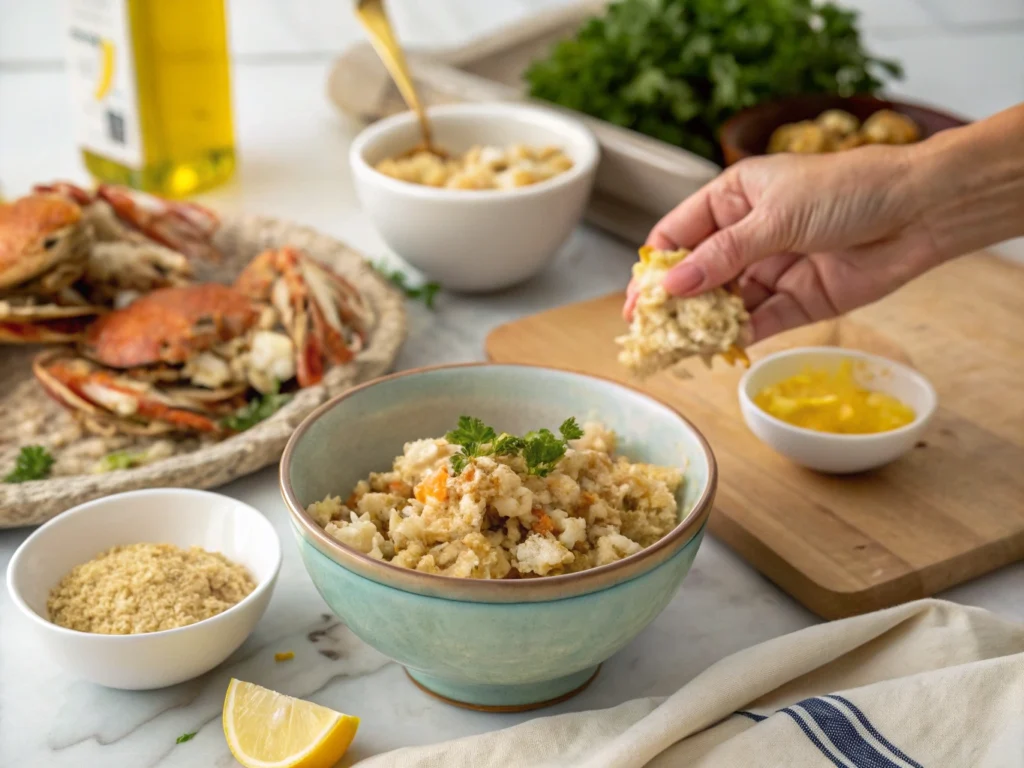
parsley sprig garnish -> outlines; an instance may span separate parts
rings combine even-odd
[[[408,276],[399,269],[393,269],[383,262],[373,263],[374,268],[383,276],[403,292],[406,297],[413,300],[422,300],[427,308],[433,310],[436,294],[440,291],[441,287],[439,283],[431,281],[416,287],[410,286]]]
[[[176,744],[180,744],[188,742],[196,736],[198,732],[187,732],[179,736],[176,740]]]
[[[38,445],[30,445],[21,448],[15,462],[15,468],[3,478],[5,483],[20,483],[28,481],[44,479],[50,475],[55,459],[46,449]]]
[[[480,419],[467,416],[460,416],[458,420],[458,427],[445,435],[448,442],[462,447],[462,452],[455,454],[451,457],[451,466],[457,474],[461,473],[471,458],[484,455],[490,455],[494,453],[492,444],[499,437],[494,429],[483,423]]]
[[[460,446],[462,450],[450,457],[451,467],[456,474],[461,474],[472,458],[483,456],[522,456],[528,474],[543,477],[551,473],[565,454],[569,441],[582,437],[583,432],[574,418],[567,419],[560,426],[558,436],[547,429],[532,431],[521,437],[504,433],[500,434],[479,419],[460,415],[457,428],[447,433],[445,437],[449,443]]]

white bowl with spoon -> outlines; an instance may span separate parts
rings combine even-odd
[[[772,448],[797,463],[817,471],[839,474],[854,473],[876,468],[892,462],[914,447],[920,439],[937,407],[937,394],[928,380],[912,368],[877,355],[838,347],[806,347],[787,350],[771,354],[756,362],[745,374],[739,383],[739,401],[744,420],[755,435]],[[862,387],[894,397],[914,410],[914,420],[902,427],[884,432],[865,434],[841,434],[818,431],[792,425],[772,415],[758,406],[753,399],[762,389],[809,369],[836,372],[844,362],[851,362],[855,381]]]
[[[478,103],[436,106],[428,110],[434,145],[453,155],[460,154],[477,145],[500,147],[521,144],[533,147],[556,146],[574,162],[572,168],[544,181],[519,188],[472,190],[439,188],[397,180],[374,169],[381,160],[397,157],[422,144],[421,126],[414,112],[403,113],[372,124],[355,137],[350,150],[350,162],[360,203],[390,249],[448,290],[482,293],[505,288],[531,278],[548,264],[582,218],[592,188],[600,153],[595,137],[581,122],[548,109],[517,103]]]
[[[7,588],[23,631],[30,632],[34,643],[72,674],[103,686],[132,690],[161,688],[191,679],[222,663],[249,636],[268,605],[282,559],[280,542],[270,522],[253,507],[220,494],[190,489],[167,488],[135,491],[109,496],[79,506],[54,518],[30,535],[15,552],[7,569]],[[220,554],[245,567],[257,585],[247,597],[219,614],[187,626],[144,634],[116,635],[79,632],[50,622],[46,605],[51,591],[72,569],[112,547],[139,543],[169,543],[184,549],[195,546]]]

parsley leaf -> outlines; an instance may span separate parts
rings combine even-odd
[[[545,58],[534,61],[524,74],[530,95],[629,128],[720,162],[718,133],[725,120],[740,109],[769,100],[804,93],[849,95],[877,93],[886,77],[902,77],[898,63],[870,56],[861,42],[856,12],[813,0],[620,0],[609,5],[603,14],[582,24],[576,35],[556,43]]]
[[[445,436],[448,442],[454,444],[462,446],[467,456],[477,455],[481,445],[494,441],[497,435],[494,429],[486,425],[479,419],[466,416],[459,416],[457,429],[448,432]]]
[[[197,732],[189,732],[183,734],[176,739],[176,744],[181,744],[189,741],[196,736]]]
[[[44,479],[50,475],[55,459],[46,449],[38,445],[30,445],[21,448],[15,462],[15,468],[3,478],[5,483],[19,483],[28,481]]]
[[[222,420],[222,426],[234,432],[244,432],[269,417],[290,401],[292,394],[279,394],[279,383],[272,392],[255,397],[231,415]]]
[[[565,439],[560,439],[547,429],[527,433],[524,440],[523,456],[527,466],[528,474],[544,477],[550,473],[565,454],[567,445]]]
[[[378,272],[403,292],[406,297],[413,300],[421,299],[427,308],[433,310],[435,306],[435,298],[441,287],[439,283],[431,281],[423,284],[418,287],[409,286],[408,276],[399,269],[393,269],[383,262],[377,262],[372,265]]]
[[[560,424],[559,431],[564,441],[568,441],[582,438],[584,433],[574,418],[571,417]]]
[[[492,453],[495,455],[517,455],[523,450],[523,439],[503,432],[492,445]]]
[[[461,474],[469,462],[469,457],[464,453],[455,453],[450,458],[450,462],[453,472],[457,475]]]

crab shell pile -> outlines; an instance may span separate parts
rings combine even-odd
[[[369,306],[351,283],[297,249],[288,247],[262,252],[241,271],[233,285],[196,282],[196,264],[221,259],[212,239],[220,224],[216,214],[195,204],[167,201],[121,187],[104,185],[91,192],[67,183],[37,186],[30,195],[0,206],[0,343],[57,344],[36,357],[32,372],[48,394],[77,417],[88,431],[105,436],[123,435],[202,434],[219,438],[232,433],[228,417],[259,395],[318,384],[329,367],[349,361],[364,347],[373,319]]]

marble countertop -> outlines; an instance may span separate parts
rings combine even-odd
[[[245,679],[362,717],[359,735],[343,765],[395,747],[440,741],[512,725],[534,715],[492,715],[454,709],[427,696],[409,682],[400,668],[358,640],[330,613],[308,579],[292,543],[273,468],[218,489],[262,510],[278,529],[286,552],[281,575],[268,611],[250,639],[221,667],[194,681],[157,692],[119,692],[84,683],[53,665],[23,634],[5,591],[0,597],[0,765],[129,768],[234,765],[223,738],[219,719],[228,678]],[[358,128],[334,113],[323,96],[327,57],[273,54],[263,59],[254,55],[235,66],[236,120],[242,162],[236,181],[206,198],[222,210],[264,212],[301,221],[341,237],[374,258],[386,254],[381,241],[359,213],[345,160],[347,145]],[[706,666],[732,652],[817,621],[713,538],[708,536],[680,593],[646,631],[607,663],[593,685],[582,694],[541,714],[607,707],[635,697],[669,694]],[[399,369],[430,363],[483,359],[483,336],[499,323],[556,305],[601,295],[625,284],[633,257],[629,247],[588,228],[580,228],[548,271],[531,283],[494,297],[440,297],[436,313],[410,304],[410,336],[396,365]],[[21,192],[38,179],[67,177],[85,180],[72,142],[63,72],[55,65],[4,65],[6,38],[0,34],[0,184],[7,195]],[[1018,564],[953,590],[943,596],[1024,621],[1024,564]],[[29,530],[0,531],[0,568],[5,566]],[[546,3],[522,1],[508,4],[523,12]],[[275,663],[277,651],[295,651],[294,661]],[[176,746],[179,734],[197,731],[195,739]],[[0,0],[5,26],[14,4]],[[447,2],[446,29],[458,27]],[[1008,104],[1022,95],[1005,94]]]

